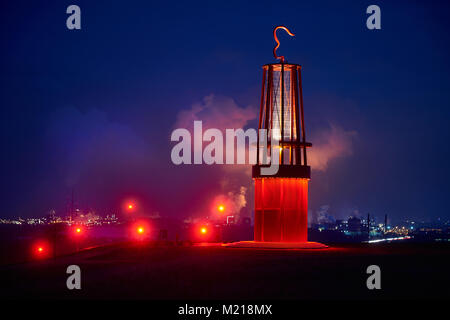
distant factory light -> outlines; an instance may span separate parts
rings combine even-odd
[[[220,212],[224,212],[225,210],[225,206],[223,205],[219,205],[218,208],[219,213]]]
[[[207,232],[207,228],[206,227],[202,227],[200,230],[200,231],[202,234],[206,234]]]
[[[137,230],[138,234],[143,234],[144,232],[145,231],[143,227],[138,227]]]

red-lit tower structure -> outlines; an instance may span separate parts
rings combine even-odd
[[[277,63],[263,65],[263,76],[259,123],[259,132],[264,132],[266,141],[261,149],[260,135],[258,135],[257,162],[252,169],[252,175],[255,185],[255,203],[254,236],[255,242],[307,243],[307,235],[308,182],[310,178],[310,168],[308,164],[307,149],[313,145],[306,141],[302,88],[301,65],[286,62],[284,56],[278,57],[276,53],[279,43],[276,33],[278,29],[284,29],[289,35],[294,36],[286,27],[279,26],[274,29],[274,37],[277,44],[273,52],[276,59],[281,60]],[[266,155],[270,156],[272,163],[278,157],[279,168],[276,174],[270,176],[261,174],[261,168],[267,166],[265,159]],[[275,138],[278,142],[276,148],[273,147]]]
[[[279,26],[274,29],[274,37],[277,44],[273,51],[275,57],[279,62],[263,66],[263,75],[257,147],[257,162],[252,168],[252,175],[255,186],[255,202],[254,241],[244,241],[224,245],[231,247],[305,248],[325,248],[328,246],[315,242],[308,242],[307,231],[308,185],[311,175],[311,170],[308,164],[307,149],[313,145],[306,141],[302,90],[301,65],[286,62],[283,56],[277,56],[276,51],[280,45],[276,32],[280,29],[285,30],[290,36],[294,36],[285,26]],[[261,169],[271,167],[277,159],[278,171],[272,175],[264,175]],[[272,164],[268,163],[269,157]]]

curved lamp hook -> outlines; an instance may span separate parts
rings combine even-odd
[[[273,50],[273,54],[276,59],[280,59],[283,64],[285,60],[285,57],[283,56],[277,56],[276,51],[279,48],[280,44],[276,33],[278,29],[282,29],[286,31],[290,36],[295,36],[294,34],[289,31],[287,27],[283,26],[276,26],[273,32],[274,38],[277,44]]]

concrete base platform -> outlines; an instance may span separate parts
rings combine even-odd
[[[223,247],[237,248],[249,248],[270,249],[323,249],[329,247],[325,245],[317,242],[269,242],[247,241],[242,241],[238,242],[222,244]]]

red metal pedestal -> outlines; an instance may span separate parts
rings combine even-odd
[[[308,179],[296,178],[258,178],[253,180],[255,181],[255,208],[254,237],[255,241],[284,242],[307,242],[307,215],[308,193]]]

